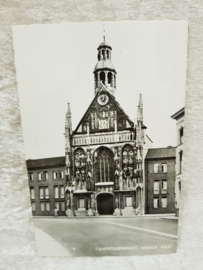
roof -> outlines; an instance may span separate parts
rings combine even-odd
[[[180,117],[184,116],[184,112],[185,108],[184,107],[171,116],[172,119],[176,119],[177,121]]]
[[[41,159],[28,159],[26,162],[27,164],[27,168],[30,169],[45,167],[54,167],[65,166],[65,156],[60,157],[45,158]]]
[[[98,48],[99,49],[101,47],[106,47],[104,46],[111,48],[111,47],[106,41],[102,41],[104,42],[101,42]]]
[[[100,69],[107,68],[113,70],[115,70],[114,66],[111,61],[112,60],[107,59],[103,59],[99,61],[96,65],[94,71]]]
[[[146,159],[150,159],[167,158],[175,158],[176,154],[176,147],[167,147],[165,148],[158,148],[148,149],[147,156],[146,154]]]

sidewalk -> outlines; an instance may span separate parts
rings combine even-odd
[[[178,220],[178,217],[175,217],[175,214],[147,214],[143,215],[139,215],[121,216],[108,215],[92,216],[77,216],[71,217],[63,216],[59,216],[56,218],[53,216],[33,216],[33,218],[46,219],[73,219],[96,218],[148,218],[146,217],[152,218],[156,217],[162,219],[169,219]]]
[[[71,256],[71,254],[59,243],[52,237],[38,228],[34,227],[35,229],[35,236],[37,247],[37,252],[38,256],[42,257],[43,256]]]

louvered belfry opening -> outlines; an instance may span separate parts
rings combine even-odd
[[[96,182],[113,182],[114,180],[115,163],[113,158],[113,154],[111,150],[106,147],[100,147],[97,151],[97,156],[95,164],[95,170]]]

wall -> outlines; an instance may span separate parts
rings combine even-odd
[[[145,163],[146,186],[146,206],[145,208],[146,214],[152,214],[171,213],[175,213],[174,201],[175,183],[175,158],[162,159],[146,160]],[[158,208],[154,208],[154,198],[159,198],[161,201],[161,198],[166,194],[161,194],[161,180],[165,180],[163,179],[167,179],[167,207],[165,208],[160,207]],[[159,171],[158,173],[154,173],[154,164],[160,164],[162,163],[167,163],[167,173],[164,173],[160,171],[160,165],[159,167]],[[160,190],[159,195],[154,195],[154,180],[159,180],[160,186]]]
[[[34,169],[35,170],[29,169],[29,172],[33,172],[33,181],[29,181],[29,188],[33,187],[34,189],[35,194],[35,198],[33,201],[31,198],[31,202],[35,202],[35,208],[36,210],[32,212],[34,217],[35,216],[53,216],[54,214],[55,205],[55,201],[59,202],[65,202],[65,196],[64,194],[64,199],[55,199],[54,192],[54,186],[62,186],[66,186],[64,167],[54,167],[50,168],[46,168]],[[40,199],[39,188],[40,187],[47,187],[48,185],[49,191],[49,199]],[[46,202],[50,202],[50,211],[41,211],[40,204],[42,201]],[[53,179],[53,172],[54,170],[59,171],[57,170],[63,171],[63,178],[61,179]],[[48,178],[47,180],[41,179],[43,180],[38,180],[38,172],[42,172],[47,170],[48,174]],[[58,214],[63,216],[65,215],[65,211],[59,211]]]

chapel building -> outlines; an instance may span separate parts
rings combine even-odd
[[[152,149],[152,140],[145,134],[146,128],[143,122],[143,110],[142,95],[139,96],[137,117],[134,123],[128,116],[115,98],[117,73],[112,61],[112,48],[105,40],[98,46],[98,61],[93,72],[94,86],[94,96],[89,106],[74,131],[72,128],[72,116],[69,102],[65,119],[65,156],[40,159],[27,159],[27,166],[29,178],[30,196],[33,216],[53,216],[56,207],[60,216],[81,216],[114,215],[131,216],[147,214],[161,214],[174,212],[175,158],[175,148]]]
[[[143,111],[142,96],[140,95],[136,122],[132,121],[125,112],[115,98],[117,73],[111,60],[112,54],[112,48],[105,40],[98,46],[98,61],[93,72],[95,85],[93,100],[74,131],[72,131],[72,126],[70,104],[68,104],[65,127],[65,139],[66,143],[65,150],[66,157],[67,197],[67,207],[69,210],[69,216],[73,210],[75,215],[107,215],[112,214],[117,215],[144,214],[144,204],[145,200],[144,196],[145,182],[143,171],[144,167],[144,157],[147,151],[147,143],[151,143],[149,139],[145,134],[146,127],[143,123]],[[142,150],[145,144],[145,151]]]

